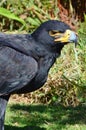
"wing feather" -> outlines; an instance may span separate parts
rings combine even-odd
[[[0,48],[0,96],[3,95],[5,95],[11,93],[20,89],[26,85],[29,84],[29,83],[35,76],[38,70],[38,65],[34,58],[30,57],[32,56],[27,56],[13,49],[8,47],[3,46],[1,47]]]
[[[26,55],[29,55],[30,53],[30,51],[33,47],[32,41],[34,43],[32,38],[31,35],[27,34],[10,34],[0,33],[0,46],[6,46],[13,49]]]

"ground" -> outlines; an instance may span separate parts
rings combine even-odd
[[[78,106],[74,108],[70,107],[66,108],[60,105],[51,105],[35,104],[27,105],[29,104],[16,103],[12,103],[12,102],[8,104],[6,115],[5,126],[5,130],[38,130],[86,130],[86,106],[83,104]]]

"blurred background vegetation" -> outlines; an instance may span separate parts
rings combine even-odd
[[[80,104],[81,103],[86,103],[86,1],[84,0],[55,0],[14,0],[1,0],[0,3],[0,30],[1,32],[12,33],[30,33],[34,31],[41,23],[47,20],[52,19],[60,20],[70,25],[70,27],[78,33],[79,37],[79,44],[75,49],[74,45],[67,45],[62,51],[61,57],[57,59],[56,63],[55,64],[50,71],[47,83],[44,86],[44,87],[37,91],[32,93],[19,95],[13,95],[11,99],[12,101],[16,100],[16,102],[20,102],[22,97],[22,101],[26,103],[28,102],[33,103],[45,103],[50,104],[48,103],[57,104],[61,104],[65,106],[76,106]]]

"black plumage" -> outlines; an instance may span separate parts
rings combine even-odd
[[[65,24],[62,22],[55,20],[49,20],[38,27],[31,35],[27,34],[8,34],[0,33],[0,106],[0,130],[4,130],[4,125],[3,127],[4,121],[4,117],[6,105],[9,98],[11,94],[16,93],[25,93],[34,91],[38,89],[43,86],[44,83],[46,82],[49,70],[52,66],[56,60],[56,59],[61,53],[61,51],[64,46],[65,45],[70,42],[77,42],[77,36],[74,32],[70,30],[69,26]]]

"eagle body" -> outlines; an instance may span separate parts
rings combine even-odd
[[[34,91],[38,89],[43,86],[47,79],[48,73],[49,70],[54,63],[57,57],[57,56],[61,55],[57,52],[57,49],[55,53],[55,47],[51,46],[53,49],[47,48],[46,50],[46,47],[40,44],[40,46],[29,36],[27,34],[21,35],[23,34],[17,35],[11,35],[11,39],[10,40],[10,35],[1,34],[6,38],[6,42],[4,38],[4,44],[0,46],[0,84],[0,95],[6,95],[16,93],[26,93]],[[8,44],[7,42],[8,40],[10,44]],[[23,42],[23,40],[25,41],[27,42]],[[11,46],[11,42],[13,46]],[[9,46],[10,45],[10,48]]]
[[[50,69],[55,62],[57,57],[59,57],[61,53],[61,51],[64,46],[65,45],[71,42],[77,42],[77,36],[75,32],[71,31],[70,27],[64,23],[60,21],[54,20],[49,20],[49,21],[42,23],[31,35],[27,34],[8,34],[0,33],[0,130],[4,130],[4,120],[6,108],[6,106],[11,94],[16,93],[26,93],[34,91],[38,89],[43,86],[43,85],[46,81],[48,76],[48,73]]]

